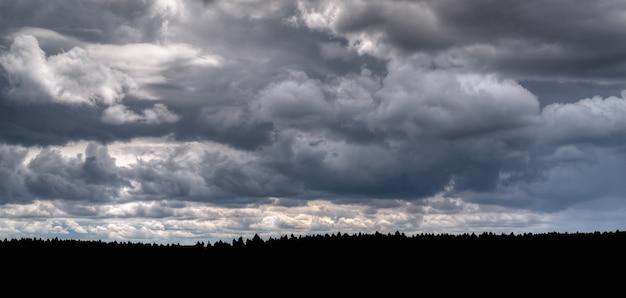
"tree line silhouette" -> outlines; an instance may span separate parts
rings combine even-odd
[[[525,282],[534,286],[544,284],[557,288],[556,277],[568,279],[569,287],[578,286],[577,281],[596,279],[609,280],[615,277],[612,273],[625,267],[626,231],[617,230],[613,232],[496,234],[491,232],[456,234],[438,234],[426,233],[409,235],[399,232],[384,234],[379,232],[350,234],[343,233],[271,237],[264,240],[257,234],[247,239],[239,237],[230,241],[198,242],[194,245],[166,244],[131,242],[24,238],[0,240],[0,256],[5,260],[2,264],[5,273],[10,273],[9,277],[34,276],[60,283],[70,280],[91,283],[100,282],[93,287],[101,287],[104,280],[111,287],[119,288],[123,283],[143,290],[138,280],[149,280],[151,287],[170,288],[174,285],[203,290],[208,284],[212,287],[223,287],[236,281],[239,287],[231,288],[233,294],[248,292],[259,294],[261,290],[253,287],[264,287],[265,291],[284,285],[301,285],[300,291],[325,294],[330,284],[335,283],[346,293],[382,293],[380,289],[402,293],[405,286],[418,285],[423,288],[437,284],[440,291],[466,293],[477,283],[486,282],[513,287]],[[508,288],[508,294],[516,288]]]
[[[565,233],[550,232],[546,233],[496,234],[492,232],[455,234],[445,234],[425,233],[410,235],[399,232],[385,234],[378,232],[349,234],[345,233],[305,235],[284,235],[280,237],[270,237],[264,240],[257,234],[247,239],[240,237],[234,239],[230,242],[219,240],[213,243],[198,241],[195,245],[163,244],[122,241],[107,242],[99,240],[47,239],[35,238],[5,239],[0,242],[0,251],[15,253],[62,253],[79,251],[105,253],[131,253],[171,255],[212,256],[222,257],[226,256],[267,255],[273,254],[280,256],[287,252],[299,252],[313,254],[329,253],[327,254],[377,253],[409,254],[420,252],[438,254],[455,251],[459,249],[481,255],[489,251],[493,253],[504,250],[517,251],[523,249],[530,253],[537,250],[545,253],[556,250],[564,249],[568,251],[585,251],[589,252],[601,250],[605,252],[626,247],[626,231],[617,230],[613,232]]]

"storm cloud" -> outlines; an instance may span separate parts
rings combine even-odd
[[[190,243],[250,235],[274,236],[320,232],[438,232],[614,230],[623,227],[626,189],[620,179],[624,175],[626,92],[624,77],[626,42],[619,38],[626,25],[626,5],[621,1],[590,2],[574,0],[550,1],[337,1],[0,1],[0,212],[7,221],[0,228],[0,236],[36,235]]]

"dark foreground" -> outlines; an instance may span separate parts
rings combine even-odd
[[[504,286],[510,291],[527,293],[540,289],[551,291],[557,288],[569,292],[593,288],[595,294],[621,286],[626,268],[626,232],[616,232],[523,234],[496,235],[491,233],[455,235],[424,234],[409,236],[400,233],[388,234],[343,234],[272,238],[263,240],[257,236],[251,239],[235,239],[230,243],[219,242],[189,246],[68,240],[14,239],[0,241],[0,248],[5,276],[55,284],[87,284],[102,290],[124,289],[154,294],[178,293],[177,297],[187,290],[205,291],[204,296],[221,296],[225,291],[236,296],[253,293],[275,293],[282,296],[289,289],[297,285],[299,291],[292,296],[320,294],[335,290],[335,294],[357,293],[391,297],[408,290],[423,294],[425,289],[436,290],[442,293],[485,293]]]

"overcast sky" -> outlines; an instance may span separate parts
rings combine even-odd
[[[45,0],[0,0],[0,239],[25,237],[192,244],[244,237],[348,233],[496,233],[616,231],[626,227],[626,1],[530,0],[319,1]]]

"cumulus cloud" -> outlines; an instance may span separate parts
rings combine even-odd
[[[0,203],[12,202],[22,200],[28,200],[28,196],[25,190],[23,173],[25,172],[24,162],[29,150],[25,149],[2,145],[0,149]]]
[[[66,157],[57,150],[49,149],[42,149],[28,164],[29,173],[25,178],[25,185],[33,194],[41,198],[71,200],[100,201],[110,201],[116,199],[122,187],[130,186],[127,180],[121,177],[121,170],[115,165],[115,159],[109,155],[106,147],[91,142],[86,148],[84,157],[80,154],[74,157]]]
[[[310,28],[317,30],[327,31],[346,38],[350,48],[361,54],[370,54],[382,57],[389,58],[390,50],[407,48],[425,50],[440,48],[448,45],[452,42],[447,35],[443,34],[437,16],[427,2],[415,1],[410,2],[396,1],[381,3],[374,1],[344,1],[340,2],[328,1],[314,2],[300,1],[298,8],[299,12],[296,19]]]
[[[621,144],[621,138],[623,137],[626,126],[626,98],[626,91],[622,91],[621,97],[611,96],[604,98],[598,96],[582,99],[576,102],[567,104],[559,103],[554,103],[544,107],[541,114],[543,122],[545,126],[539,134],[544,136],[547,141],[564,142],[580,142],[591,141],[599,145],[608,142],[612,143],[617,142]]]
[[[333,109],[326,100],[323,92],[318,82],[311,80],[303,71],[290,71],[288,79],[277,83],[272,84],[262,91],[260,96],[257,102],[253,103],[253,109],[256,109],[255,114],[262,120],[273,120],[277,122],[319,122],[332,113]]]
[[[431,70],[405,63],[391,62],[389,68],[389,73],[383,82],[383,87],[375,93],[380,102],[375,111],[367,115],[360,116],[374,130],[400,130],[407,136],[416,136],[426,134],[455,137],[513,128],[529,124],[539,112],[539,103],[535,96],[516,82],[512,80],[500,78],[496,75],[490,74],[485,75],[459,72],[452,70]]]
[[[66,51],[67,49],[80,48],[84,48],[86,43],[77,38],[61,34],[59,32],[45,28],[25,26],[8,30],[10,33],[1,38],[9,45],[19,36],[33,36],[37,41],[41,49],[48,55],[54,55]]]
[[[49,102],[65,104],[84,104],[88,105],[103,104],[108,105],[118,102],[128,90],[134,87],[134,82],[126,75],[92,59],[84,49],[74,48],[66,52],[47,57],[33,36],[23,35],[15,38],[9,51],[0,55],[0,63],[7,73],[10,85],[7,91],[8,97],[24,103],[42,103]]]
[[[256,157],[237,150],[229,149],[218,144],[206,143],[188,143],[179,145],[172,145],[162,150],[156,151],[153,157],[144,159],[140,158],[137,163],[129,166],[128,176],[133,182],[136,187],[127,193],[137,198],[155,199],[153,198],[193,200],[210,202],[221,205],[238,205],[265,201],[268,196],[279,195],[296,194],[296,187],[285,177],[280,174],[262,166]]]

